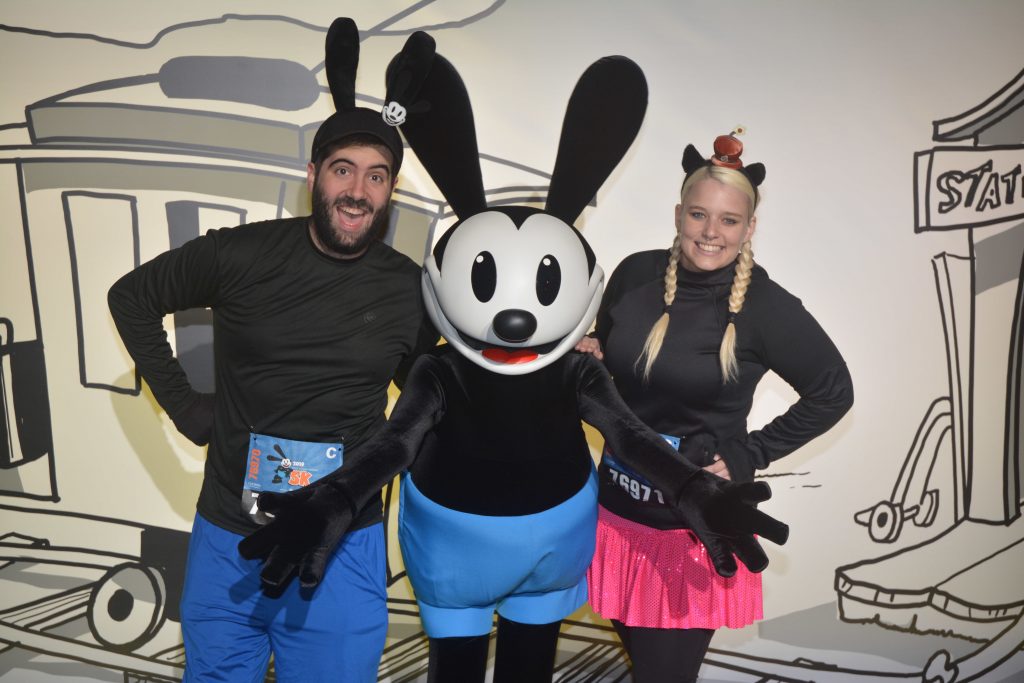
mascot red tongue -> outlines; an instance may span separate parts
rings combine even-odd
[[[604,366],[589,355],[570,352],[594,320],[602,292],[603,274],[587,241],[572,224],[629,148],[641,125],[647,102],[646,80],[638,66],[625,57],[606,57],[589,66],[569,99],[545,208],[486,205],[469,96],[453,65],[435,52],[433,39],[416,32],[389,66],[386,120],[397,125],[459,219],[440,239],[423,266],[423,294],[430,316],[448,343],[438,354],[419,358],[413,368],[385,428],[332,474],[297,493],[262,495],[258,504],[277,519],[241,542],[243,556],[264,557],[263,582],[279,586],[297,572],[303,585],[314,586],[356,511],[402,472],[399,541],[430,646],[430,681],[484,681],[489,635],[497,611],[498,631],[494,681],[551,681],[559,622],[586,602],[586,571],[594,550],[598,481],[580,420],[600,430],[612,451],[661,491],[683,526],[701,538],[721,575],[736,571],[736,558],[757,572],[768,562],[754,535],[784,543],[787,527],[755,509],[770,493],[765,483],[733,484],[695,467],[637,419],[621,401]]]
[[[483,351],[482,355],[486,359],[498,363],[510,364],[527,363],[537,359],[539,357],[537,353],[531,350],[527,349],[507,351],[503,349],[494,348],[490,348]]]

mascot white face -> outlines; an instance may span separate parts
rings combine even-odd
[[[479,366],[499,374],[516,375],[532,372],[553,362],[572,349],[589,328],[597,312],[603,289],[603,273],[579,231],[553,216],[524,206],[480,212],[455,225],[443,236],[433,254],[424,262],[423,291],[428,313],[439,331],[458,352]]]
[[[624,155],[640,129],[647,103],[647,84],[640,67],[621,55],[605,57],[588,66],[569,97],[544,209],[525,206],[488,207],[483,181],[472,110],[464,84],[453,65],[435,51],[433,39],[421,32],[413,33],[388,67],[386,102],[409,115],[400,122],[403,135],[459,219],[440,239],[424,263],[422,282],[426,308],[436,327],[456,351],[480,367],[502,375],[523,375],[550,365],[569,352],[588,330],[597,314],[605,277],[583,235],[572,226]]]

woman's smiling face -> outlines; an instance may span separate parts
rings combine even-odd
[[[675,221],[680,239],[680,262],[684,269],[691,271],[713,271],[726,266],[735,261],[742,244],[753,236],[757,219],[751,215],[752,209],[748,197],[739,189],[712,178],[705,178],[694,182],[675,209]]]

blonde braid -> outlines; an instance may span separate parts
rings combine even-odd
[[[674,301],[677,285],[677,271],[679,255],[681,250],[681,239],[678,230],[669,252],[669,260],[664,279],[664,311],[652,327],[646,339],[641,353],[633,367],[638,367],[644,358],[643,381],[648,383],[652,366],[662,346],[669,322],[669,315],[668,310]]]
[[[724,383],[735,380],[738,373],[738,364],[735,351],[736,339],[735,317],[743,307],[745,297],[751,278],[752,269],[754,264],[751,244],[748,239],[741,246],[740,253],[729,297],[728,320],[719,351],[720,365]]]

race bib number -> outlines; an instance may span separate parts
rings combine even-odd
[[[257,501],[259,494],[266,491],[283,493],[296,490],[306,486],[340,467],[343,461],[344,446],[340,443],[323,443],[299,441],[254,433],[250,433],[247,465],[243,483],[241,503],[242,511],[258,524],[267,524],[273,517],[258,508]]]
[[[635,500],[639,502],[664,506],[665,502],[662,492],[651,485],[650,481],[616,459],[606,445],[602,455],[602,460],[607,466],[612,483],[620,487]],[[681,442],[679,437],[661,434],[662,438],[677,451]]]

